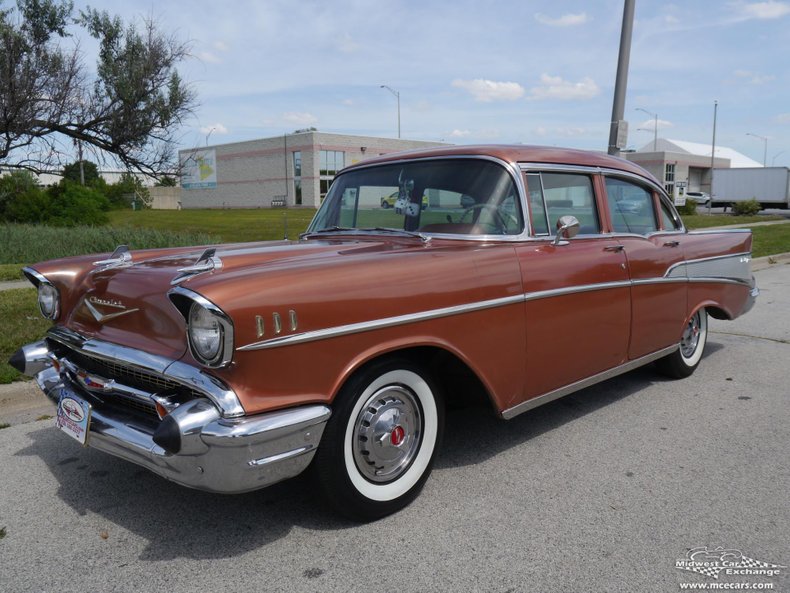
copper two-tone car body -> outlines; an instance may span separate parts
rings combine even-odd
[[[368,519],[399,509],[416,495],[429,473],[441,439],[444,403],[459,396],[460,386],[475,387],[505,419],[576,390],[653,361],[672,376],[688,376],[700,362],[707,332],[707,316],[731,320],[749,309],[758,293],[750,269],[750,231],[687,231],[660,184],[636,164],[598,154],[562,149],[490,146],[445,148],[380,157],[348,168],[339,175],[309,229],[299,240],[129,252],[63,259],[35,265],[25,273],[40,289],[43,312],[56,322],[44,341],[23,348],[13,359],[17,367],[34,376],[53,402],[74,396],[90,414],[86,443],[144,466],[183,485],[218,492],[246,492],[297,474],[311,464],[331,501],[350,514]],[[381,209],[381,200],[397,194],[398,208]]]

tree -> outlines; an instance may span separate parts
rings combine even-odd
[[[82,174],[80,170],[80,161],[68,164],[63,167],[62,174],[63,178],[78,183],[82,183],[82,178],[84,175],[84,185],[93,185],[100,177],[97,165],[89,161],[82,160]]]
[[[124,24],[120,18],[88,8],[75,17],[71,0],[17,0],[16,9],[4,9],[0,4],[0,166],[39,172],[61,168],[62,163],[73,160],[74,144],[93,152],[96,158],[153,175],[175,170],[174,147],[178,128],[195,106],[195,94],[179,76],[175,66],[188,56],[188,47],[173,37],[162,33],[150,19],[144,20],[141,31],[133,24]],[[99,51],[95,75],[82,63],[78,43],[66,44],[74,30],[83,30],[99,42]]]

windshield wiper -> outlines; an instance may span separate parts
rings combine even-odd
[[[388,232],[406,236],[418,238],[425,242],[430,241],[430,237],[418,232],[403,230],[405,229],[400,229],[384,227],[374,227],[372,228],[363,228],[358,230],[365,231]]]

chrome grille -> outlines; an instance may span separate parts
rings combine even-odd
[[[152,394],[177,393],[189,399],[206,397],[201,393],[160,375],[131,366],[118,361],[109,361],[57,344],[57,357],[63,357],[80,369],[108,380],[113,379],[119,384],[134,388]],[[103,392],[90,390],[92,394],[103,402],[109,405],[121,405],[149,415],[158,416],[154,402],[114,391]]]

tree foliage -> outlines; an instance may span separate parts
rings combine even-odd
[[[176,66],[188,56],[188,47],[172,36],[162,33],[151,19],[143,21],[142,27],[123,23],[120,18],[89,8],[75,16],[71,0],[17,0],[16,9],[0,8],[0,166],[41,171],[59,169],[64,162],[73,159],[74,143],[80,143],[98,159],[156,176],[175,169],[174,151],[176,135],[182,122],[195,106],[195,95],[179,75]],[[79,45],[71,35],[82,30],[97,40],[99,49],[95,73],[83,63]]]

